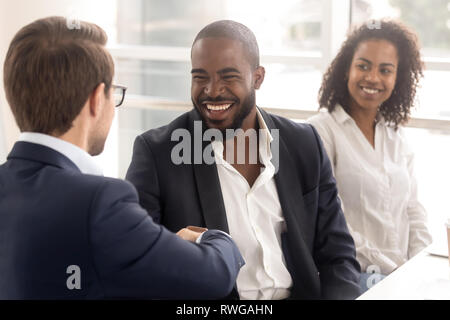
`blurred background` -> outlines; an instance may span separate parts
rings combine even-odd
[[[447,94],[450,78],[450,1],[440,0],[185,0],[0,0],[0,71],[10,41],[19,28],[36,19],[52,15],[58,15],[95,22],[107,31],[109,38],[108,46],[116,61],[116,82],[128,86],[127,96],[123,107],[119,108],[104,152],[97,160],[107,176],[123,178],[130,163],[134,138],[146,130],[166,124],[182,113],[191,109],[190,94],[190,47],[197,32],[208,23],[221,19],[231,19],[241,22],[254,31],[260,47],[262,64],[266,69],[265,83],[257,93],[258,106],[300,122],[318,111],[317,95],[323,73],[338,50],[350,27],[372,19],[388,17],[399,19],[416,31],[419,37],[426,69],[417,98],[416,106],[407,129],[408,136],[416,155],[416,169],[420,198],[429,213],[429,224],[435,238],[445,237],[443,221],[450,216],[450,206],[447,200],[450,196],[450,101]],[[19,134],[10,112],[0,83],[0,162],[4,161]]]

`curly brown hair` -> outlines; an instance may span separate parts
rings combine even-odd
[[[417,86],[420,79],[423,75],[423,65],[420,55],[420,50],[417,37],[409,28],[399,22],[390,20],[382,20],[378,21],[372,21],[364,24],[351,31],[341,48],[324,75],[319,94],[319,108],[327,108],[330,113],[333,111],[337,103],[341,104],[348,114],[349,112],[349,95],[346,76],[348,72],[357,46],[362,42],[373,39],[380,39],[389,41],[396,47],[399,59],[396,82],[394,89],[390,97],[380,106],[379,111],[384,118],[386,122],[393,124],[397,128],[408,121],[410,114],[410,110],[413,105]]]

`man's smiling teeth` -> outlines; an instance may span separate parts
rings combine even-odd
[[[232,104],[228,104],[218,105],[207,104],[207,108],[208,110],[217,111],[225,110],[229,108]]]
[[[362,87],[362,90],[367,93],[370,94],[374,94],[379,92],[381,90],[375,89],[374,89]]]

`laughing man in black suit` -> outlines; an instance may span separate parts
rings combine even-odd
[[[255,35],[246,27],[234,21],[218,21],[207,26],[197,35],[191,50],[192,72],[191,98],[195,109],[182,115],[166,126],[148,131],[136,138],[132,162],[126,176],[138,189],[141,204],[155,220],[172,230],[188,225],[216,228],[231,233],[246,261],[237,279],[237,289],[234,296],[243,299],[351,299],[359,295],[359,265],[355,258],[355,247],[346,225],[330,164],[317,132],[309,124],[300,124],[268,113],[256,106],[255,92],[263,83],[265,71],[259,64],[259,53]]]

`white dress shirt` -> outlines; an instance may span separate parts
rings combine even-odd
[[[19,137],[18,141],[28,142],[42,145],[52,149],[62,154],[72,161],[80,170],[84,174],[103,175],[101,167],[100,169],[93,159],[94,158],[84,150],[75,145],[58,138],[48,135],[39,133],[31,132],[23,132]]]
[[[389,274],[432,242],[426,225],[427,215],[425,210],[418,200],[416,179],[414,174],[413,153],[406,142],[403,129],[396,130],[381,118],[376,124],[374,148],[365,137],[351,116],[346,113],[342,106],[338,105],[332,113],[322,112],[308,120],[317,130],[321,137],[331,162],[336,179],[339,195],[342,201],[344,212],[350,232],[354,239],[357,253],[357,258],[364,273],[370,265],[379,267],[382,274]]]
[[[241,269],[237,279],[237,289],[241,299],[263,300],[270,299],[284,299],[289,297],[292,284],[292,279],[286,267],[281,247],[281,233],[285,231],[286,227],[279,200],[274,178],[275,169],[271,161],[272,156],[270,148],[270,143],[273,139],[261,115],[258,110],[258,119],[260,127],[259,144],[259,160],[265,166],[251,188],[245,178],[230,164],[223,159],[223,143],[216,140],[212,142],[227,218],[230,235],[236,243],[246,263]]]

